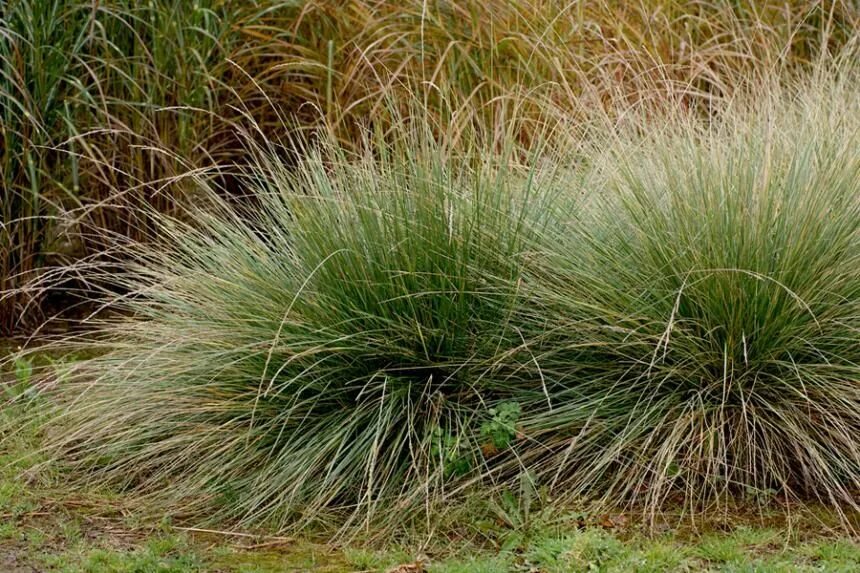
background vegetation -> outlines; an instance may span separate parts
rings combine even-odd
[[[549,106],[572,121],[589,121],[595,108],[616,111],[640,101],[668,101],[704,110],[763,73],[803,68],[850,42],[860,20],[860,10],[852,0],[753,3],[646,0],[639,2],[479,1],[394,3],[362,0],[331,2],[228,1],[224,0],[130,2],[123,0],[3,0],[0,6],[0,104],[2,196],[0,238],[0,328],[5,334],[41,323],[38,289],[22,289],[46,266],[103,250],[105,233],[140,238],[151,230],[137,206],[146,205],[169,213],[188,191],[183,175],[194,169],[206,170],[227,193],[241,193],[241,184],[231,175],[229,166],[244,159],[235,124],[251,116],[261,133],[276,137],[294,117],[303,130],[328,129],[344,146],[356,143],[360,125],[392,126],[417,108],[441,125],[479,125],[490,131],[514,115],[520,119],[516,135],[526,141],[539,133]]]

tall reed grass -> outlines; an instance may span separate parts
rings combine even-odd
[[[183,172],[217,150],[200,148],[205,133],[212,130],[187,111],[165,112],[164,107],[212,108],[212,69],[225,64],[221,42],[230,25],[230,15],[203,4],[167,0],[142,4],[120,0],[96,3],[73,0],[13,0],[0,2],[0,119],[2,130],[2,204],[0,208],[0,332],[9,333],[24,323],[39,324],[38,306],[28,300],[35,291],[22,288],[57,257],[75,258],[87,252],[86,238],[80,231],[93,227],[141,237],[137,206],[145,205],[168,211],[174,203],[165,179]]]

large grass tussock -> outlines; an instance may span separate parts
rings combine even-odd
[[[116,305],[129,317],[107,322],[94,349],[108,352],[82,364],[71,388],[86,387],[68,414],[69,429],[57,445],[70,451],[90,474],[191,505],[216,503],[225,515],[250,521],[314,519],[325,509],[350,506],[361,516],[394,499],[422,501],[444,486],[449,477],[475,472],[481,464],[478,428],[494,404],[534,385],[533,379],[515,380],[515,358],[502,353],[523,343],[510,319],[516,308],[525,247],[548,210],[536,188],[537,175],[474,155],[454,162],[425,138],[410,138],[378,157],[349,158],[328,147],[292,172],[263,159],[257,172],[259,208],[244,218],[222,204],[215,215],[198,212],[193,227],[164,219],[165,247],[131,247],[130,262],[115,283],[131,293]]]
[[[568,491],[594,494],[607,500],[638,499],[654,509],[680,497],[694,507],[731,499],[817,498],[853,514],[860,489],[860,409],[860,173],[858,103],[854,78],[826,86],[809,87],[777,97],[764,93],[753,110],[738,104],[710,126],[672,125],[613,143],[598,160],[588,185],[589,208],[550,243],[554,245],[531,280],[548,321],[533,325],[536,339],[543,341],[542,369],[572,398],[559,401],[557,414],[537,422],[556,445],[545,470]],[[557,431],[567,423],[575,433],[570,439]]]

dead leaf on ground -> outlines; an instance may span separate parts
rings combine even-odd
[[[606,514],[600,521],[600,524],[603,528],[608,529],[624,528],[628,522],[628,518],[623,514],[618,514],[614,515],[610,514]]]
[[[395,566],[386,570],[386,573],[425,573],[428,561],[425,557],[419,556],[414,562]]]
[[[421,562],[414,562],[416,563],[405,564],[399,565],[394,567],[387,570],[386,573],[425,573],[425,568]]]

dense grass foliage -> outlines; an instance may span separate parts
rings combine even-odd
[[[506,154],[471,145],[435,143],[430,130],[366,141],[357,156],[332,143],[302,150],[306,160],[288,168],[269,151],[254,153],[256,168],[246,174],[258,192],[253,209],[231,207],[212,196],[216,208],[189,211],[190,224],[159,216],[163,245],[130,244],[121,272],[101,276],[129,294],[108,303],[122,314],[103,323],[96,335],[71,345],[96,356],[63,373],[58,426],[48,449],[68,462],[79,480],[121,484],[187,514],[290,527],[336,515],[338,525],[429,506],[471,487],[514,490],[523,482],[553,498],[594,499],[613,505],[634,503],[654,512],[679,501],[695,512],[743,497],[758,502],[818,499],[846,513],[857,510],[860,469],[860,322],[860,118],[853,70],[726,107],[710,122],[690,113],[612,128],[578,150],[531,156],[510,145]]]
[[[551,242],[559,247],[547,254],[532,282],[539,290],[540,320],[532,327],[540,344],[542,373],[570,392],[553,416],[535,422],[555,445],[544,471],[568,493],[588,493],[614,501],[632,498],[647,501],[652,510],[679,496],[694,508],[743,496],[758,501],[774,498],[819,498],[851,514],[857,511],[860,471],[857,436],[860,423],[860,158],[857,153],[860,136],[855,76],[832,85],[806,87],[785,103],[761,94],[755,110],[733,109],[720,121],[703,128],[687,124],[626,135],[603,152],[590,175],[588,209]],[[567,426],[570,437],[558,432]]]
[[[439,125],[483,125],[487,130],[510,119],[510,113],[525,119],[515,135],[523,141],[535,140],[548,107],[576,120],[588,120],[596,107],[617,110],[639,102],[670,102],[705,111],[748,81],[775,70],[800,70],[853,42],[860,18],[855,1],[797,1],[761,6],[745,3],[667,1],[574,3],[554,0],[425,2],[229,0],[158,0],[143,3],[131,0],[1,0],[0,5],[0,147],[0,292],[0,332],[7,333],[42,319],[32,301],[39,291],[25,288],[44,266],[102,250],[104,231],[141,238],[154,229],[139,207],[171,212],[188,191],[183,174],[209,169],[229,192],[242,191],[229,166],[246,161],[233,127],[249,115],[269,137],[281,133],[285,119],[298,118],[303,130],[326,129],[348,147],[358,144],[361,126],[368,123],[389,129],[418,106]]]
[[[142,236],[139,205],[170,211],[174,186],[163,181],[218,153],[217,144],[201,147],[219,123],[210,119],[202,123],[186,108],[212,108],[217,96],[215,69],[227,66],[221,39],[230,28],[232,15],[200,3],[166,0],[144,4],[122,0],[95,3],[76,0],[5,0],[0,3],[0,175],[2,181],[0,217],[0,334],[39,323],[38,305],[27,305],[35,290],[21,290],[44,266],[84,254],[81,231],[91,227]],[[182,106],[183,110],[164,112],[165,106]]]
[[[4,2],[2,6],[2,28],[0,32],[0,146],[0,175],[2,190],[0,205],[0,333],[9,332],[26,299],[19,295],[7,298],[6,291],[24,283],[31,273],[43,264],[39,259],[47,250],[51,226],[43,218],[57,197],[47,189],[46,179],[50,179],[50,163],[60,163],[56,168],[67,171],[66,182],[78,175],[73,160],[62,160],[48,149],[55,134],[66,135],[70,121],[68,103],[64,101],[65,87],[73,60],[80,54],[80,44],[75,33],[79,18],[54,18],[58,3],[22,2],[9,6]]]
[[[224,205],[219,215],[197,213],[198,229],[163,220],[162,233],[171,237],[166,247],[133,249],[126,270],[113,281],[130,294],[115,306],[130,318],[109,322],[90,347],[103,355],[83,363],[65,383],[73,394],[84,386],[82,401],[65,415],[68,430],[56,442],[96,479],[103,477],[146,492],[163,492],[189,509],[215,501],[222,514],[251,522],[272,521],[282,528],[295,519],[320,519],[325,509],[350,507],[357,517],[369,516],[379,503],[390,509],[393,500],[423,502],[454,477],[473,473],[481,466],[481,425],[493,420],[494,405],[539,390],[535,380],[516,375],[522,339],[509,319],[517,304],[525,246],[551,210],[536,189],[539,173],[521,173],[492,156],[487,161],[476,155],[456,163],[426,138],[410,139],[381,157],[348,158],[336,153],[308,159],[293,172],[274,162],[255,174],[260,181],[257,214],[242,219]],[[498,441],[507,441],[507,426]]]

